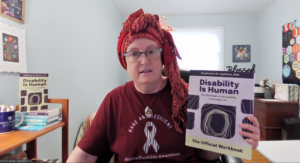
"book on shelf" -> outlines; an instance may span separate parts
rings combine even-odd
[[[23,116],[45,116],[52,117],[56,115],[62,114],[62,108],[57,108],[53,109],[39,110],[38,111],[22,112]]]
[[[47,128],[59,123],[60,122],[62,121],[60,120],[55,120],[57,121],[53,121],[51,124],[44,126],[37,126],[33,125],[25,126],[21,126],[21,125],[16,127],[17,130],[21,130],[32,131],[40,131]]]
[[[36,118],[38,119],[34,118],[23,118],[23,122],[21,123],[45,123],[50,122],[57,119],[61,118],[61,114],[59,115],[58,115],[48,118]]]
[[[61,118],[62,114],[58,114],[60,115],[56,115],[49,117],[50,116],[45,116],[31,115],[23,115],[23,119],[36,119],[40,120],[47,119],[51,118],[55,116],[60,116]],[[20,114],[16,114],[16,117],[18,115],[19,118],[19,115]]]
[[[44,122],[23,122],[22,121],[21,126],[33,126],[31,125],[38,126],[44,126],[49,125],[59,120],[57,119],[55,120],[51,120],[53,121],[42,123]]]
[[[254,95],[254,73],[246,72],[205,71],[191,70],[189,78],[188,103],[187,110],[186,139],[185,144],[192,147],[229,155],[250,160],[252,156],[252,146],[244,140],[248,138],[243,136],[239,133],[242,131],[250,132],[238,126],[243,123],[252,124],[246,117],[253,114]]]
[[[22,112],[36,111],[39,110],[48,109],[48,74],[27,73],[20,73],[19,78],[19,90],[20,110]]]

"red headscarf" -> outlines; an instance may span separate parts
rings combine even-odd
[[[140,38],[146,38],[156,42],[159,47],[163,48],[163,52],[162,59],[164,66],[165,72],[168,77],[171,84],[172,88],[171,94],[173,95],[172,115],[172,119],[175,125],[176,130],[181,133],[184,128],[186,124],[187,107],[187,103],[188,87],[184,80],[180,78],[179,68],[177,63],[176,56],[181,59],[173,40],[172,35],[168,32],[162,29],[159,24],[159,17],[148,13],[144,14],[143,10],[141,9],[133,13],[132,13],[123,25],[123,29],[120,33],[117,50],[118,54],[119,60],[124,69],[127,69],[126,61],[123,55],[126,51],[128,47],[135,39]]]

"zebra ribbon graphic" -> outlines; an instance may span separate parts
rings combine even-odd
[[[156,153],[158,152],[160,146],[159,146],[157,142],[154,138],[156,134],[157,131],[155,125],[154,126],[153,122],[147,122],[145,127],[144,130],[145,134],[147,138],[147,139],[143,147],[144,152],[145,150],[146,155],[148,151],[151,145],[152,145]],[[151,132],[148,128],[151,126],[152,127],[152,131]]]

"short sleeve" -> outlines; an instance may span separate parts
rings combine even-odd
[[[78,147],[87,153],[96,156],[100,156],[110,152],[110,149],[108,143],[107,134],[108,136],[107,129],[107,121],[106,116],[107,118],[107,113],[106,109],[109,109],[109,99],[110,101],[108,94],[103,101],[100,107],[95,116],[94,120],[93,120],[91,125],[87,131],[86,133],[78,144]]]

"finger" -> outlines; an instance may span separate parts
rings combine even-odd
[[[259,123],[256,117],[252,116],[248,116],[248,120],[252,122],[254,124],[252,125],[258,128],[259,128]]]
[[[258,134],[259,136],[260,132],[259,128],[256,127],[252,125],[248,124],[242,124],[239,126],[243,129],[248,130],[255,134]]]
[[[252,145],[252,149],[256,149],[257,148],[259,144],[258,141],[254,141],[253,139],[246,139],[246,142]]]
[[[240,134],[245,137],[249,137],[247,138],[252,139],[255,141],[259,141],[260,137],[260,135],[258,134],[254,134],[249,132],[241,131],[240,130]]]

